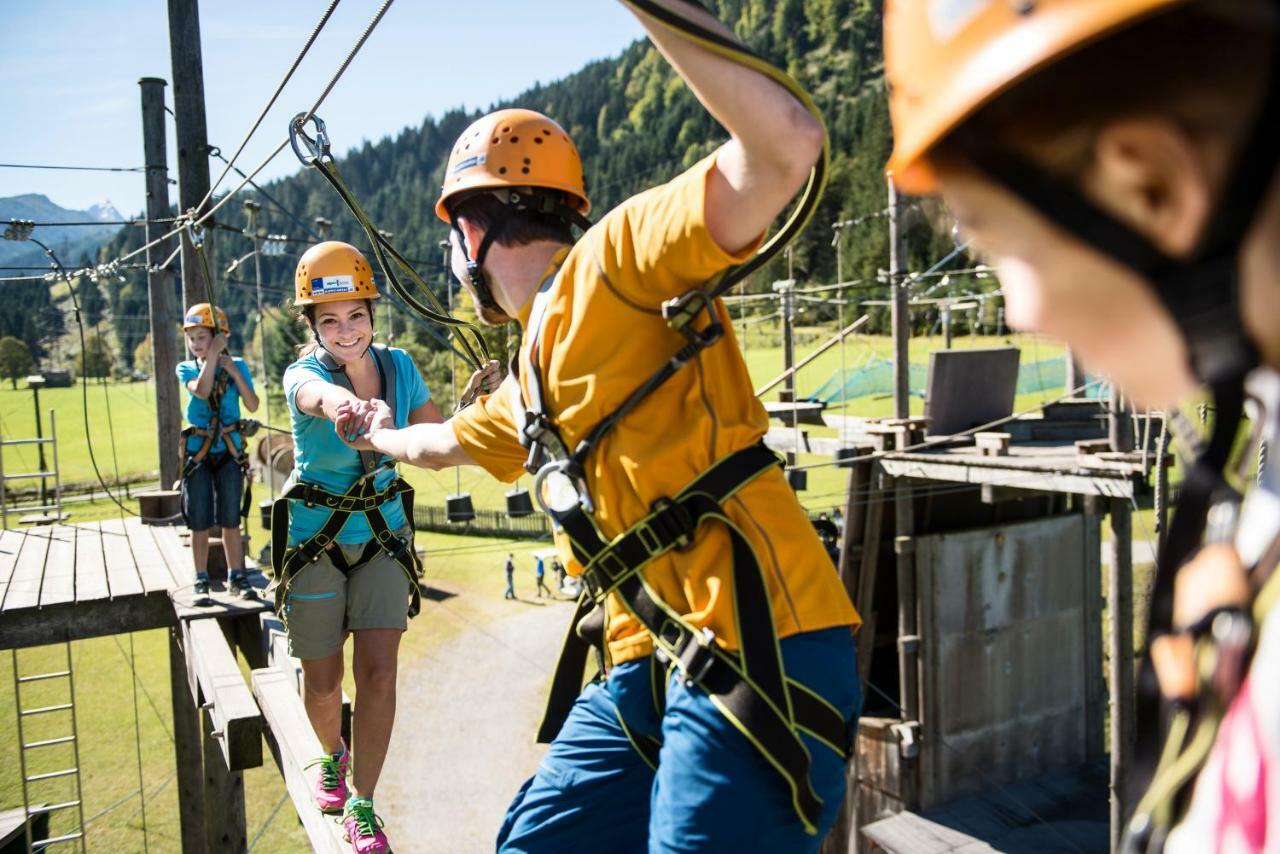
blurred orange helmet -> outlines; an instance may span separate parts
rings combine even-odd
[[[590,211],[590,203],[585,193],[582,162],[575,145],[560,125],[538,112],[525,109],[504,109],[489,114],[475,121],[459,137],[446,165],[442,191],[435,208],[438,218],[450,224],[449,201],[472,191],[530,187],[562,191],[566,195],[569,207],[584,215]]]
[[[895,144],[887,169],[897,187],[908,194],[927,194],[936,190],[936,179],[927,157],[935,146],[974,113],[1015,84],[1090,43],[1156,13],[1188,4],[1191,0],[886,0],[884,18],[884,55]]]
[[[229,322],[226,314],[221,308],[213,307],[207,302],[195,304],[188,308],[184,314],[182,329],[185,331],[195,328],[207,328],[229,336],[230,332]]]
[[[296,269],[294,306],[301,306],[355,299],[379,299],[380,295],[373,282],[371,267],[362,253],[350,244],[338,241],[326,241],[311,247],[302,256]]]

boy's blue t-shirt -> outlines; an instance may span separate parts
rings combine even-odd
[[[194,360],[187,360],[177,364],[176,373],[183,388],[187,393],[186,422],[194,427],[206,428],[211,424],[212,410],[208,401],[199,398],[190,392],[188,383],[199,376],[201,366]],[[241,416],[239,388],[228,376],[227,387],[222,399],[219,416],[223,425],[239,420]],[[256,391],[247,362],[240,357],[231,357],[250,390]],[[193,453],[198,451],[203,442],[203,437],[191,436],[187,438],[187,451]],[[226,448],[221,437],[216,437],[210,449],[210,453],[224,452]],[[236,446],[239,451],[244,451],[244,438],[235,433]],[[220,367],[215,374],[215,382],[218,375],[227,373]]]
[[[315,380],[332,382],[331,376],[313,352],[299,359],[285,370],[283,384],[290,413],[295,450],[295,475],[301,480],[315,484],[334,494],[343,494],[363,473],[358,453],[341,442],[331,421],[301,412],[296,406],[296,393],[301,386]],[[409,414],[431,399],[430,391],[408,353],[399,348],[389,348],[395,373],[396,395],[395,427],[407,427]],[[301,500],[290,503],[289,543],[296,544],[315,534],[329,517],[329,510],[318,507],[307,508]],[[373,537],[364,514],[357,512],[350,515],[336,539],[343,544],[366,543]],[[392,531],[408,525],[400,500],[396,498],[383,504],[380,509]],[[375,487],[380,491],[388,487],[397,475],[389,467],[375,475]]]

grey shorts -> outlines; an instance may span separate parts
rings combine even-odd
[[[371,560],[345,575],[333,565],[327,554],[295,575],[284,603],[284,619],[291,655],[301,659],[325,658],[340,651],[346,632],[377,628],[406,630],[408,619],[409,580],[401,566],[385,552],[379,551]],[[358,560],[365,548],[364,544],[339,545],[347,562],[352,563]],[[407,528],[396,533],[401,536],[412,536]]]

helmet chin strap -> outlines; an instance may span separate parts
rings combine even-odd
[[[505,315],[505,311],[498,305],[493,295],[492,288],[483,269],[483,263],[496,236],[514,212],[514,207],[503,208],[502,214],[491,224],[473,257],[464,234],[457,223],[457,218],[453,217],[452,227],[466,256],[466,267],[469,280],[478,301],[482,307]]]

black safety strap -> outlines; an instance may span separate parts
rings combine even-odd
[[[799,734],[804,730],[846,758],[852,747],[851,729],[839,711],[809,689],[785,676],[767,586],[758,558],[742,531],[728,517],[721,504],[752,480],[779,464],[779,458],[760,444],[723,457],[671,500],[659,502],[649,516],[607,543],[581,506],[552,515],[568,536],[576,558],[582,563],[585,592],[574,619],[582,619],[592,606],[613,593],[648,631],[659,654],[650,666],[659,671],[662,657],[674,663],[688,683],[698,685],[733,725],[779,770],[792,791],[793,805],[808,828],[816,828],[823,807],[809,780],[810,755]],[[718,521],[726,527],[731,542],[734,604],[741,649],[736,653],[722,649],[707,630],[695,628],[658,598],[644,580],[641,571],[653,559],[690,544],[703,521]],[[539,733],[539,741],[550,741],[558,733],[579,691],[588,648],[585,640],[572,628],[551,684],[553,688]],[[654,745],[633,737],[639,751],[649,760]]]

